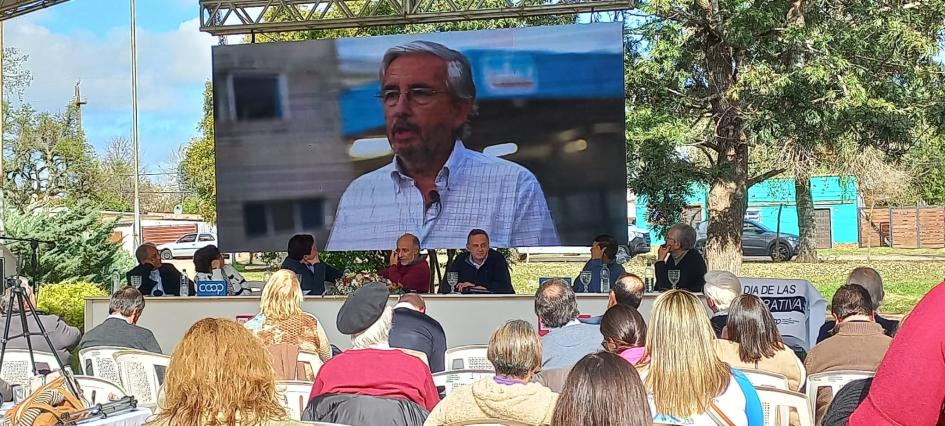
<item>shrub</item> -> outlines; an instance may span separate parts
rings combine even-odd
[[[41,311],[59,316],[68,324],[79,328],[84,331],[84,323],[85,297],[108,296],[107,292],[97,285],[86,282],[71,282],[67,283],[50,284],[41,286],[38,292],[37,309]]]

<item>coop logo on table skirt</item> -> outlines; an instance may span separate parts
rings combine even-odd
[[[227,296],[227,281],[216,281],[208,280],[206,281],[198,281],[196,284],[196,296]]]

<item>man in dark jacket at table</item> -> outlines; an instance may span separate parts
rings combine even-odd
[[[698,251],[693,249],[696,241],[696,231],[692,226],[682,223],[671,226],[666,235],[665,243],[659,248],[657,261],[654,265],[656,280],[656,290],[663,291],[674,288],[684,289],[696,293],[702,293],[705,282],[704,277],[707,271],[706,263],[703,257]],[[674,284],[669,278],[670,271],[678,271],[678,281]]]
[[[163,263],[158,250],[153,243],[145,242],[135,250],[135,255],[139,265],[127,272],[126,277],[130,286],[133,282],[131,277],[140,277],[140,285],[138,289],[144,296],[180,296],[181,279],[183,275],[175,266],[169,263]],[[189,296],[195,295],[194,282],[187,278]]]
[[[496,250],[490,248],[488,235],[483,229],[472,229],[467,238],[467,252],[458,256],[452,263],[447,271],[447,280],[441,283],[440,293],[456,292],[460,293],[473,292],[503,294],[514,294],[508,263],[504,256]],[[451,272],[458,273],[458,280],[455,289],[450,289],[448,278]]]
[[[322,295],[325,291],[325,281],[334,282],[342,278],[343,273],[320,260],[314,237],[308,234],[297,234],[290,238],[287,249],[287,256],[280,268],[290,270],[300,276],[302,294],[313,295]]]

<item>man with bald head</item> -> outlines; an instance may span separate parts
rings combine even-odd
[[[406,292],[425,293],[429,292],[431,281],[431,274],[429,265],[419,257],[420,247],[419,239],[415,235],[408,233],[398,238],[395,250],[392,251],[389,262],[389,267],[380,272],[381,276],[401,285]]]
[[[420,295],[408,293],[401,296],[398,302],[394,307],[393,324],[390,332],[389,341],[391,347],[414,350],[426,354],[430,369],[433,374],[445,370],[445,353],[447,346],[445,334],[441,325],[434,319],[427,315],[425,303]]]
[[[140,277],[140,286],[138,290],[145,296],[157,297],[162,296],[180,296],[180,284],[183,274],[171,263],[162,263],[159,251],[153,243],[145,242],[135,250],[135,255],[139,264],[125,274],[130,285],[134,276]],[[195,295],[193,283],[188,277],[189,295]]]
[[[882,317],[878,314],[878,310],[882,303],[885,295],[882,277],[875,269],[868,267],[856,267],[851,271],[846,280],[845,284],[856,284],[862,286],[869,293],[874,313],[874,320],[883,328],[886,335],[892,337],[895,333],[899,325],[899,321],[887,319]],[[833,335],[836,327],[836,321],[826,321],[819,331],[817,342],[819,343]]]

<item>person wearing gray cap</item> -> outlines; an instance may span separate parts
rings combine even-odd
[[[348,424],[350,419],[378,417],[392,414],[386,409],[403,410],[404,414],[426,417],[440,399],[429,368],[420,358],[390,347],[388,341],[393,317],[392,310],[388,305],[389,291],[385,285],[378,283],[369,283],[350,294],[339,311],[337,318],[337,328],[341,333],[351,336],[352,348],[326,361],[319,371],[310,394],[310,402],[303,419]],[[384,404],[393,404],[395,408]]]

